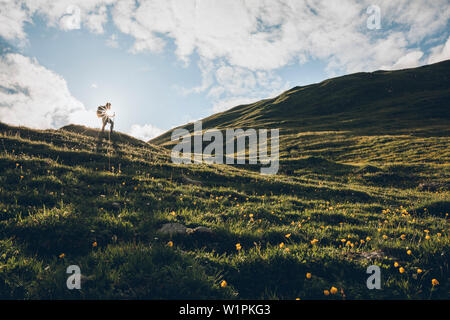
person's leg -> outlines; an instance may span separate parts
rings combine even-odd
[[[103,134],[104,132],[104,130],[107,123],[107,122],[103,117],[102,121],[103,119],[102,123],[103,121],[102,132]]]
[[[110,123],[110,131],[112,134],[114,126],[114,121],[111,119],[109,119]]]

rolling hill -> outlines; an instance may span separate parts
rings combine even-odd
[[[204,119],[202,128],[280,128],[281,167],[278,175],[262,176],[251,167],[203,164],[177,165],[170,161],[170,131],[146,143],[121,133],[103,135],[95,129],[72,125],[56,130],[37,130],[0,124],[0,298],[9,299],[327,299],[449,299],[449,278],[450,144],[449,129],[450,61],[441,63],[408,70],[354,74],[303,87],[296,87],[275,98],[237,107]],[[374,263],[381,268],[382,290],[368,290],[366,268]],[[68,290],[66,268],[71,265],[79,266],[83,275],[81,290]]]
[[[293,88],[274,98],[262,100],[251,104],[238,106],[224,112],[215,114],[202,120],[203,129],[250,128],[280,128],[281,141],[280,146],[282,153],[287,157],[289,152],[296,151],[302,152],[303,136],[309,132],[321,132],[323,136],[327,131],[346,136],[402,135],[421,136],[441,136],[448,137],[450,133],[450,60],[442,62],[417,68],[394,71],[378,71],[370,73],[357,73],[326,80],[316,84]],[[151,143],[169,147],[173,144],[170,140],[171,130],[151,140]],[[192,123],[176,128],[185,128],[193,131]]]

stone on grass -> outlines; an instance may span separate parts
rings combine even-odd
[[[179,223],[165,223],[158,231],[159,233],[164,234],[172,235],[177,234],[186,234],[187,232],[187,228],[183,225]]]
[[[212,235],[213,231],[209,228],[203,226],[199,226],[194,228],[188,228],[182,224],[180,223],[165,223],[158,231],[158,233],[165,235],[173,235],[177,234],[184,235],[182,234],[189,235]]]

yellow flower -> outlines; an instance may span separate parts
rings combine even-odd
[[[398,262],[394,262],[394,267],[397,267],[395,268],[399,267],[399,263]]]
[[[238,243],[236,245],[236,250],[238,250],[238,251],[242,249],[241,245],[242,244]]]
[[[425,229],[424,231],[425,233],[429,233],[429,230]]]
[[[439,285],[439,281],[436,279],[432,279],[432,285],[434,286]]]
[[[173,247],[173,243],[174,242],[170,241],[166,244],[170,247]]]
[[[65,254],[63,253],[59,255],[60,260],[61,259],[65,257]]]
[[[283,248],[285,244],[282,242],[279,244],[280,249],[281,248]]]
[[[306,272],[306,277],[307,279],[311,279],[312,275],[312,274],[308,272],[307,274]]]
[[[96,241],[95,240],[92,244],[93,247],[97,247],[97,245],[98,245]]]
[[[437,233],[437,236],[440,237],[441,237],[442,234],[441,233]]]
[[[370,241],[372,239],[370,237],[366,237],[366,241]]]
[[[284,236],[287,238],[289,238],[291,235],[291,233],[289,233]]]
[[[340,242],[345,243],[346,241],[346,239],[344,238],[340,240],[342,241]]]
[[[403,234],[399,237],[403,240],[407,237],[405,236],[407,235]]]
[[[427,234],[425,237],[426,240],[429,240],[430,238],[431,237]]]
[[[227,283],[224,279],[220,284],[221,287],[223,288],[227,286]]]
[[[327,290],[324,290],[323,292],[325,296],[327,296],[331,293]]]
[[[333,286],[332,288],[331,286],[330,293],[334,295],[335,294],[339,291],[338,290],[337,288]]]
[[[402,267],[400,267],[399,270],[400,273],[404,273],[405,271],[406,270]]]
[[[320,240],[314,239],[312,240],[311,241],[310,243],[313,245],[315,244]]]
[[[175,216],[176,216],[176,215],[175,211],[173,211],[169,213],[171,214],[169,215]]]
[[[407,254],[410,255],[412,254],[412,251],[411,250],[407,250]]]
[[[420,274],[424,271],[422,269],[418,268],[417,271],[418,274]]]
[[[249,214],[249,216],[251,219],[254,215],[253,214]]]
[[[301,299],[297,297],[295,300],[299,300]]]

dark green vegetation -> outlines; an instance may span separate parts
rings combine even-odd
[[[362,299],[449,299],[449,254],[448,213],[450,209],[449,62],[411,70],[351,75],[288,91],[277,98],[235,108],[204,120],[204,127],[280,128],[281,161],[279,175],[262,176],[251,167],[219,165],[175,165],[170,162],[168,149],[145,143],[122,134],[102,137],[96,130],[75,126],[43,131],[0,125],[0,298],[199,298]],[[162,224],[178,222],[190,228],[205,226],[213,232],[170,236],[157,233]],[[82,290],[68,290],[66,268],[73,264],[80,266],[83,277]],[[382,290],[368,290],[366,268],[373,264],[379,265],[382,273]],[[153,141],[168,146],[167,134]],[[332,287],[337,288],[337,293],[324,295]]]

